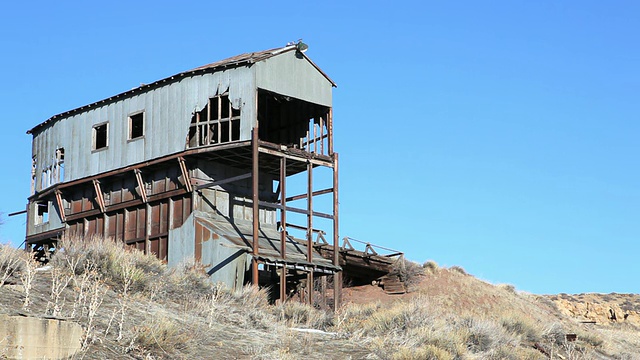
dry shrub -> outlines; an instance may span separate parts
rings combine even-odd
[[[362,329],[366,335],[390,335],[405,332],[411,329],[432,324],[434,318],[433,314],[430,310],[426,297],[418,296],[406,302],[399,302],[389,309],[385,311],[379,311],[375,312],[362,322]]]
[[[125,290],[135,293],[148,289],[151,285],[151,279],[166,273],[166,266],[160,260],[153,256],[148,256],[136,249],[130,248],[125,249],[122,243],[96,236],[85,240],[76,236],[67,236],[58,242],[58,250],[52,259],[52,266],[65,268],[70,272],[76,275],[82,275],[88,268],[89,263],[99,273],[106,283],[121,291]]]
[[[505,346],[515,347],[519,345],[519,341],[510,334],[509,334],[498,324],[492,321],[488,320],[472,318],[464,318],[461,323],[461,327],[468,332],[467,345],[471,351],[476,353],[485,352]]]
[[[543,334],[543,338],[549,343],[555,345],[562,345],[565,343],[566,339],[565,335],[566,333],[563,326],[559,323],[552,323],[544,329]]]
[[[22,250],[14,248],[9,244],[0,245],[0,288],[12,277],[22,270],[23,266],[23,260],[25,257],[25,252]]]
[[[425,270],[420,264],[401,258],[394,264],[390,274],[388,275],[392,276],[396,275],[405,285],[410,292],[414,286],[420,282],[420,277],[425,276]]]
[[[422,360],[426,359],[435,360],[453,360],[454,356],[446,350],[439,348],[433,345],[428,344],[427,346],[416,348],[408,348],[404,347],[400,349],[392,355],[391,359],[398,360]]]
[[[497,287],[511,294],[517,294],[517,292],[515,286],[510,284],[498,284]]]
[[[468,273],[461,267],[456,265],[449,268],[450,271],[461,274],[462,275],[468,275]]]
[[[184,349],[193,336],[188,330],[181,326],[177,321],[167,318],[165,314],[157,314],[146,321],[140,326],[134,328],[134,340],[137,345],[144,350],[157,352],[159,350],[168,355],[177,350]]]
[[[289,301],[282,305],[279,305],[276,309],[276,315],[279,321],[285,322],[289,327],[297,327],[302,326],[309,328],[325,330],[333,325],[333,316],[330,314],[324,311],[316,309],[308,305],[293,301]]]
[[[214,285],[210,282],[208,277],[204,272],[201,267],[197,266],[191,261],[187,261],[174,268],[166,270],[165,276],[154,278],[150,285],[146,290],[152,297],[156,297],[161,300],[170,300],[178,302],[188,307],[196,304],[192,303],[211,295],[212,291],[219,292],[220,289],[214,290]]]
[[[530,343],[541,341],[542,339],[542,330],[538,328],[535,323],[531,320],[514,314],[511,314],[501,319],[501,323],[505,330],[510,333],[520,336],[525,341],[532,342]]]
[[[592,346],[598,348],[596,347],[601,347],[603,344],[603,339],[598,336],[592,333],[586,332],[581,332],[577,334],[578,341],[579,340]]]
[[[434,273],[438,271],[439,270],[439,266],[438,265],[435,261],[431,260],[427,260],[429,261],[424,262],[422,266],[424,269],[432,273]]]

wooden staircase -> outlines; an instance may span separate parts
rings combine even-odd
[[[403,294],[407,292],[405,285],[398,275],[384,275],[380,280],[379,284],[387,294]]]

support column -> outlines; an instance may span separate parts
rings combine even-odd
[[[313,263],[313,193],[313,165],[309,162],[307,165],[308,180],[307,195],[307,208],[308,212],[307,217],[307,260],[309,263]],[[308,273],[307,279],[308,297],[308,303],[313,306],[313,267]]]
[[[339,211],[338,174],[338,153],[332,153],[334,166],[333,169],[333,264],[339,267]],[[336,311],[340,308],[341,304],[342,276],[342,272],[336,272],[334,275],[334,311]]]
[[[252,129],[252,189],[253,229],[252,235],[253,237],[252,251],[253,249],[252,272],[252,284],[257,287],[259,282],[258,261],[257,257],[259,254],[259,196],[259,167],[258,158],[259,154],[258,141],[258,128],[257,126]]]
[[[287,226],[286,223],[286,157],[282,157],[280,160],[280,178],[279,182],[280,186],[281,210],[281,256],[283,260],[286,260],[286,240],[287,242],[286,231]],[[286,300],[286,275],[287,271],[286,264],[284,261],[280,276],[280,302],[283,304]]]

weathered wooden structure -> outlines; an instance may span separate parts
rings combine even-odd
[[[338,245],[338,156],[333,147],[332,89],[336,84],[303,53],[307,46],[300,43],[275,49],[240,55],[175,75],[82,107],[56,115],[28,131],[33,137],[32,193],[28,205],[26,247],[45,255],[63,234],[87,238],[93,235],[109,237],[156,256],[172,265],[191,259],[201,263],[213,280],[237,287],[247,283],[276,285],[278,297],[284,300],[297,283],[313,284],[315,278],[334,277],[334,305],[339,305],[341,270],[338,261],[338,249],[324,257],[309,244],[314,234],[314,219],[323,218],[332,221],[332,243]],[[296,174],[306,174],[306,192],[290,196],[286,189],[287,179]],[[314,197],[332,196],[332,210],[321,212],[314,208]],[[314,183],[314,168],[328,168],[332,176]],[[294,225],[287,221],[287,213],[304,214],[305,224]],[[288,232],[293,229],[306,233],[304,241],[294,241]],[[289,202],[306,199],[306,207],[291,207]],[[313,298],[313,287],[304,295],[310,302]]]
[[[340,247],[338,236],[338,156],[333,145],[332,89],[336,84],[305,55],[306,45],[299,43],[275,49],[240,55],[184,72],[85,106],[56,115],[28,131],[33,136],[32,193],[28,201],[26,247],[44,258],[64,234],[80,241],[95,235],[109,238],[158,257],[173,267],[191,259],[200,264],[213,280],[238,288],[248,282],[271,286],[275,299],[282,301],[296,294],[306,302],[339,305],[343,271],[360,283],[382,278],[391,270],[399,253],[379,256],[368,243],[364,251],[355,250],[346,239]],[[287,190],[287,184],[293,177],[304,190],[292,196]],[[320,212],[313,199],[323,196],[329,199],[329,209]],[[331,229],[319,229],[313,223],[318,218],[331,223]],[[328,289],[327,278],[331,279],[333,289]],[[290,220],[295,215],[300,223]]]

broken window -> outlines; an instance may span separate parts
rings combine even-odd
[[[31,180],[31,194],[35,194],[36,189],[37,171],[37,159],[36,155],[33,155],[32,160]]]
[[[144,135],[144,112],[138,112],[140,113],[133,114],[129,116],[129,132],[128,139],[131,140],[143,137]]]
[[[47,223],[49,220],[49,202],[47,201],[38,201],[36,204],[36,212],[35,223],[36,225],[41,224]]]
[[[51,180],[50,173],[51,172],[50,168],[47,168],[43,170],[41,174],[41,183],[40,190],[45,189],[51,185],[50,180]]]
[[[188,147],[194,147],[203,146],[240,140],[240,110],[233,108],[227,93],[209,99],[208,103],[202,110],[198,111],[193,115],[189,130],[188,141]]]
[[[103,123],[94,126],[92,136],[92,149],[95,150],[103,149],[108,147],[108,123]]]
[[[52,173],[53,178],[51,182],[52,184],[65,181],[64,180],[64,147],[56,149],[55,161],[53,167],[53,175]]]
[[[273,143],[301,149],[314,153],[326,154],[328,150],[328,120],[330,111],[329,107],[278,94],[260,89],[258,93],[258,106],[259,136],[261,140]]]

